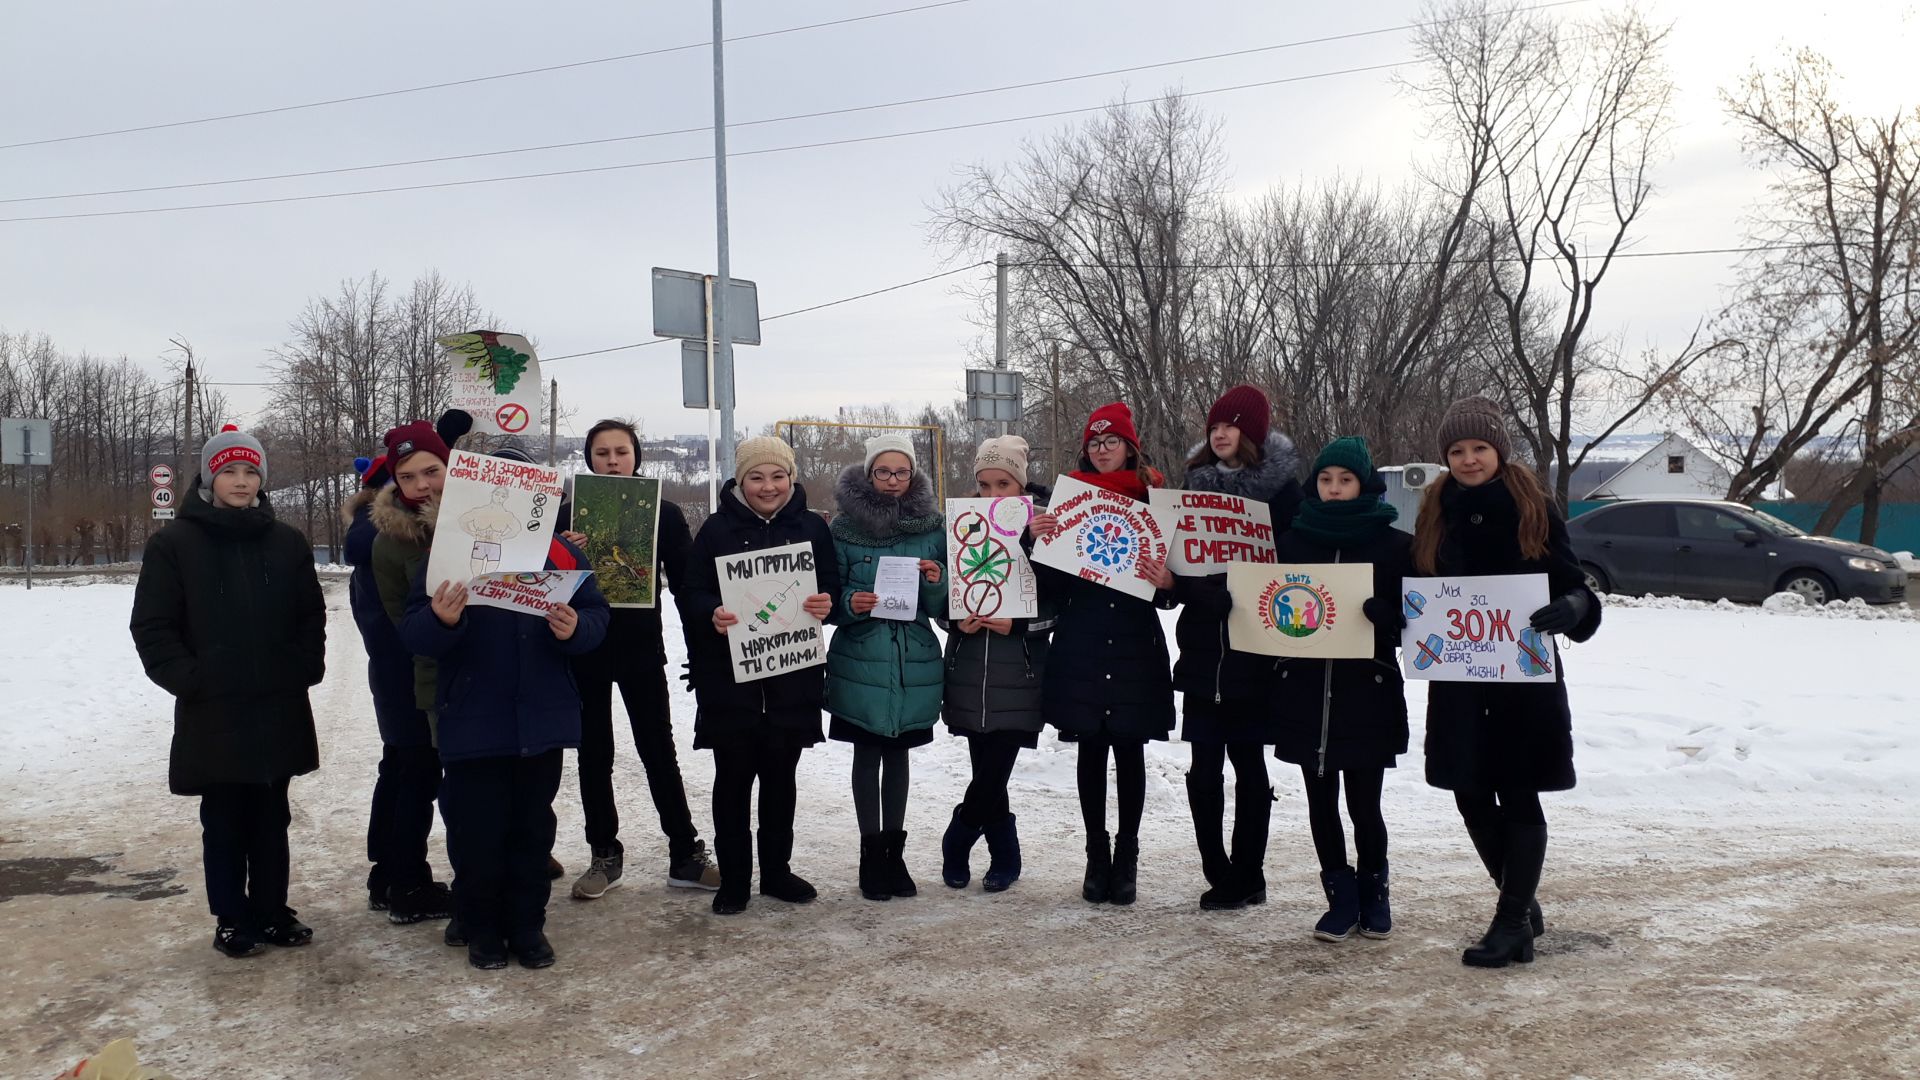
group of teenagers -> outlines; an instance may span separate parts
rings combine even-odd
[[[1312,935],[1327,942],[1392,934],[1383,775],[1408,748],[1408,715],[1399,663],[1404,576],[1546,574],[1551,599],[1527,619],[1534,630],[1586,641],[1602,613],[1573,556],[1562,517],[1535,473],[1514,459],[1502,409],[1484,397],[1454,402],[1435,429],[1447,473],[1426,492],[1411,533],[1401,529],[1363,438],[1333,439],[1306,470],[1257,387],[1237,386],[1218,398],[1185,471],[1184,486],[1267,504],[1281,563],[1370,563],[1374,655],[1360,660],[1276,659],[1231,648],[1226,574],[1179,578],[1150,556],[1134,568],[1155,590],[1144,599],[1038,564],[1039,616],[1007,620],[948,611],[946,523],[910,440],[883,434],[834,480],[832,519],[810,509],[790,446],[770,436],[742,441],[715,510],[694,535],[677,505],[662,501],[654,568],[680,613],[694,698],[694,748],[713,751],[711,854],[696,829],[675,752],[661,610],[610,607],[591,579],[543,616],[469,604],[461,582],[427,583],[426,568],[451,449],[471,424],[464,412],[393,428],[345,508],[352,611],[364,641],[382,749],[368,829],[368,905],[399,924],[448,919],[444,937],[480,969],[553,964],[544,924],[553,881],[565,875],[553,852],[564,750],[574,747],[590,865],[571,888],[574,899],[595,900],[620,883],[625,869],[613,783],[613,689],[618,686],[668,847],[668,885],[710,890],[715,915],[746,911],[758,854],[760,896],[804,904],[818,893],[792,866],[799,757],[825,738],[852,744],[851,798],[860,834],[858,891],[873,902],[917,895],[906,857],[910,751],[933,740],[937,721],[967,742],[972,777],[939,842],[943,884],[965,889],[984,839],[983,889],[1005,891],[1023,872],[1009,783],[1021,750],[1034,748],[1047,725],[1075,747],[1087,856],[1081,896],[1093,905],[1134,903],[1146,788],[1145,745],[1179,731],[1192,750],[1186,786],[1210,911],[1261,904],[1272,803],[1266,752],[1300,768],[1326,905]],[[309,942],[313,933],[288,906],[288,781],[319,766],[308,692],[324,675],[325,609],[306,538],[272,516],[261,444],[231,427],[205,444],[196,490],[146,548],[131,627],[147,675],[177,698],[169,787],[200,798],[205,872],[217,949],[233,957]],[[1544,925],[1537,895],[1548,839],[1539,794],[1574,786],[1571,722],[1563,673],[1536,684],[1433,682],[1428,690],[1426,780],[1452,792],[1472,843],[1498,891],[1492,923],[1462,960],[1482,968],[1529,962]],[[727,639],[748,615],[723,606],[716,559],[795,544],[812,545],[818,592],[802,599],[805,612],[833,627],[826,664],[738,683]],[[1072,478],[1141,502],[1167,481],[1142,452],[1130,408],[1114,402],[1091,413]],[[1021,438],[1002,435],[977,447],[978,496],[1031,498],[1034,509],[1022,546],[1057,528]],[[593,473],[637,476],[641,443],[632,425],[608,419],[589,430],[585,455]],[[917,559],[921,595],[913,621],[875,617],[880,560]],[[546,568],[587,565],[563,506]],[[444,823],[452,886],[434,881],[427,848],[436,804]],[[1339,807],[1343,787],[1355,842],[1351,862]],[[1117,790],[1118,820],[1108,828],[1108,770]],[[1177,609],[1175,661],[1161,613]],[[1236,776],[1229,831],[1225,771]]]

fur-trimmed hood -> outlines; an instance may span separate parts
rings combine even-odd
[[[361,488],[342,505],[339,515],[343,525],[351,526],[361,509],[370,506],[381,492],[382,488]]]
[[[1217,492],[1265,501],[1269,501],[1282,492],[1291,483],[1298,483],[1302,460],[1296,447],[1286,435],[1276,431],[1269,433],[1263,445],[1262,460],[1257,466],[1235,470],[1225,470],[1217,463],[1196,467],[1186,472],[1185,487],[1190,490]],[[1193,448],[1189,456],[1197,455],[1206,444],[1202,443]]]
[[[400,501],[397,488],[390,485],[379,490],[372,502],[370,518],[378,532],[404,542],[418,546],[430,546],[440,507],[438,496],[431,497],[416,511]]]
[[[917,535],[941,528],[943,520],[935,503],[931,481],[923,472],[914,471],[907,491],[898,498],[883,495],[871,485],[864,465],[849,465],[836,481],[835,494],[838,511],[833,522],[833,532],[836,538],[857,542],[882,545],[902,535]]]

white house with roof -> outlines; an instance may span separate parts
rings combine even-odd
[[[1732,481],[1731,473],[1711,456],[1680,435],[1669,431],[1657,444],[1627,464],[1587,494],[1586,500],[1625,500],[1647,498],[1725,498]],[[1777,479],[1764,497],[1770,500],[1784,500],[1792,497]]]

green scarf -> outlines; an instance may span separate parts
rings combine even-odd
[[[1345,549],[1375,537],[1399,517],[1397,508],[1383,499],[1364,494],[1356,499],[1329,503],[1315,497],[1309,497],[1303,501],[1290,527],[1308,539],[1336,549]]]

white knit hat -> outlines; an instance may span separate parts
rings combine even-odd
[[[914,469],[918,469],[917,453],[911,440],[904,434],[890,432],[870,438],[865,442],[865,468],[870,472],[877,457],[887,452],[896,452],[906,456]]]
[[[1016,435],[1008,435],[984,440],[977,450],[973,471],[976,476],[983,471],[995,469],[1009,473],[1018,484],[1024,485],[1027,481],[1029,462],[1029,445],[1025,439]]]

